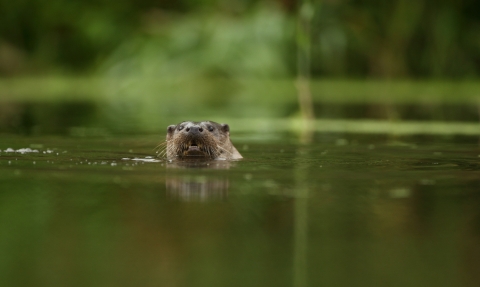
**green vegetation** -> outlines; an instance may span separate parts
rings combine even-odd
[[[237,122],[247,119],[260,123],[267,120],[294,121],[303,118],[361,120],[403,121],[456,121],[477,122],[480,85],[476,80],[480,74],[479,5],[472,1],[370,1],[268,1],[264,0],[236,1],[205,0],[199,1],[61,1],[0,1],[0,132],[90,134],[159,132],[166,125],[179,120],[205,118]]]
[[[211,105],[223,107],[229,102],[249,103],[260,106],[292,103],[296,103],[294,80],[288,79],[206,79],[189,81],[178,79],[129,78],[107,79],[95,77],[31,77],[27,78],[0,79],[0,97],[6,101],[24,101],[53,102],[61,99],[71,101],[106,101],[112,87],[122,87],[122,95],[134,98],[139,95],[147,101],[157,100],[174,101],[177,96],[191,97],[192,104],[197,104],[201,100],[206,106]],[[397,104],[408,103],[412,104],[431,103],[454,103],[477,104],[480,94],[480,82],[474,81],[415,81],[405,80],[401,81],[359,80],[315,80],[311,82],[315,102],[324,103],[388,103]],[[225,99],[218,99],[223,95]],[[188,102],[183,104],[189,106]]]
[[[293,80],[214,79],[170,80],[157,80],[150,78],[110,78],[47,77],[43,78],[20,78],[0,80],[0,97],[3,101],[3,111],[0,117],[0,131],[31,133],[64,133],[79,136],[104,134],[108,132],[119,133],[162,133],[167,125],[187,119],[213,119],[228,122],[238,131],[293,130],[300,127],[295,85]],[[417,134],[422,132],[440,134],[478,134],[478,108],[480,83],[473,81],[456,82],[452,81],[386,81],[318,80],[311,83],[315,111],[318,120],[315,125],[315,130],[324,131]],[[404,124],[400,121],[412,121]]]
[[[129,73],[157,77],[213,76],[234,77],[240,76],[271,77],[296,75],[295,21],[299,12],[295,1],[237,0],[122,1],[14,1],[0,0],[0,75],[9,76],[46,73],[90,74],[96,72],[117,76]],[[363,1],[312,1],[311,46],[311,68],[313,76],[366,78],[476,78],[480,73],[480,4],[476,1],[425,0]]]

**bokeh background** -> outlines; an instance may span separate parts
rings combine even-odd
[[[480,86],[477,82],[480,71],[480,5],[478,1],[424,0],[364,1],[346,0],[215,0],[63,1],[12,1],[0,0],[0,131],[29,134],[62,133],[73,134],[138,133],[163,132],[165,126],[178,120],[206,118],[234,122],[241,129],[243,119],[259,122],[271,119],[297,118],[300,114],[295,82],[302,68],[311,76],[312,107],[317,118],[459,121],[478,121],[478,101]],[[302,49],[308,57],[302,57]]]
[[[9,1],[1,0],[0,5],[0,75],[9,77],[22,75],[59,74],[87,75],[107,70],[114,72],[124,68],[135,74],[141,72],[158,77],[186,76],[196,72],[211,77],[259,76],[272,77],[296,76],[295,18],[300,0],[201,0],[79,1]],[[310,2],[315,10],[312,26],[312,74],[319,77],[378,78],[476,78],[480,72],[480,4],[476,1],[427,0],[421,1],[407,0],[385,1],[324,0]]]

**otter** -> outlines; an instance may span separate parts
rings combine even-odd
[[[234,160],[243,158],[236,148],[233,145],[230,139],[230,129],[228,124],[221,124],[211,121],[194,122],[192,121],[185,121],[175,125],[168,126],[166,140],[164,144],[164,150],[159,154],[170,160],[199,158],[219,160]]]

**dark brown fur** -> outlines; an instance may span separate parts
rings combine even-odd
[[[167,128],[166,145],[165,150],[159,154],[170,160],[195,157],[211,159],[224,159],[226,160],[241,159],[242,157],[230,140],[229,126],[226,124],[221,124],[210,121],[196,122],[186,121],[175,125],[171,125]]]

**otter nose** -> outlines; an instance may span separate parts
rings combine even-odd
[[[188,127],[184,130],[186,130],[186,132],[193,134],[197,134],[203,132],[203,128],[199,126],[195,125],[193,126]]]

